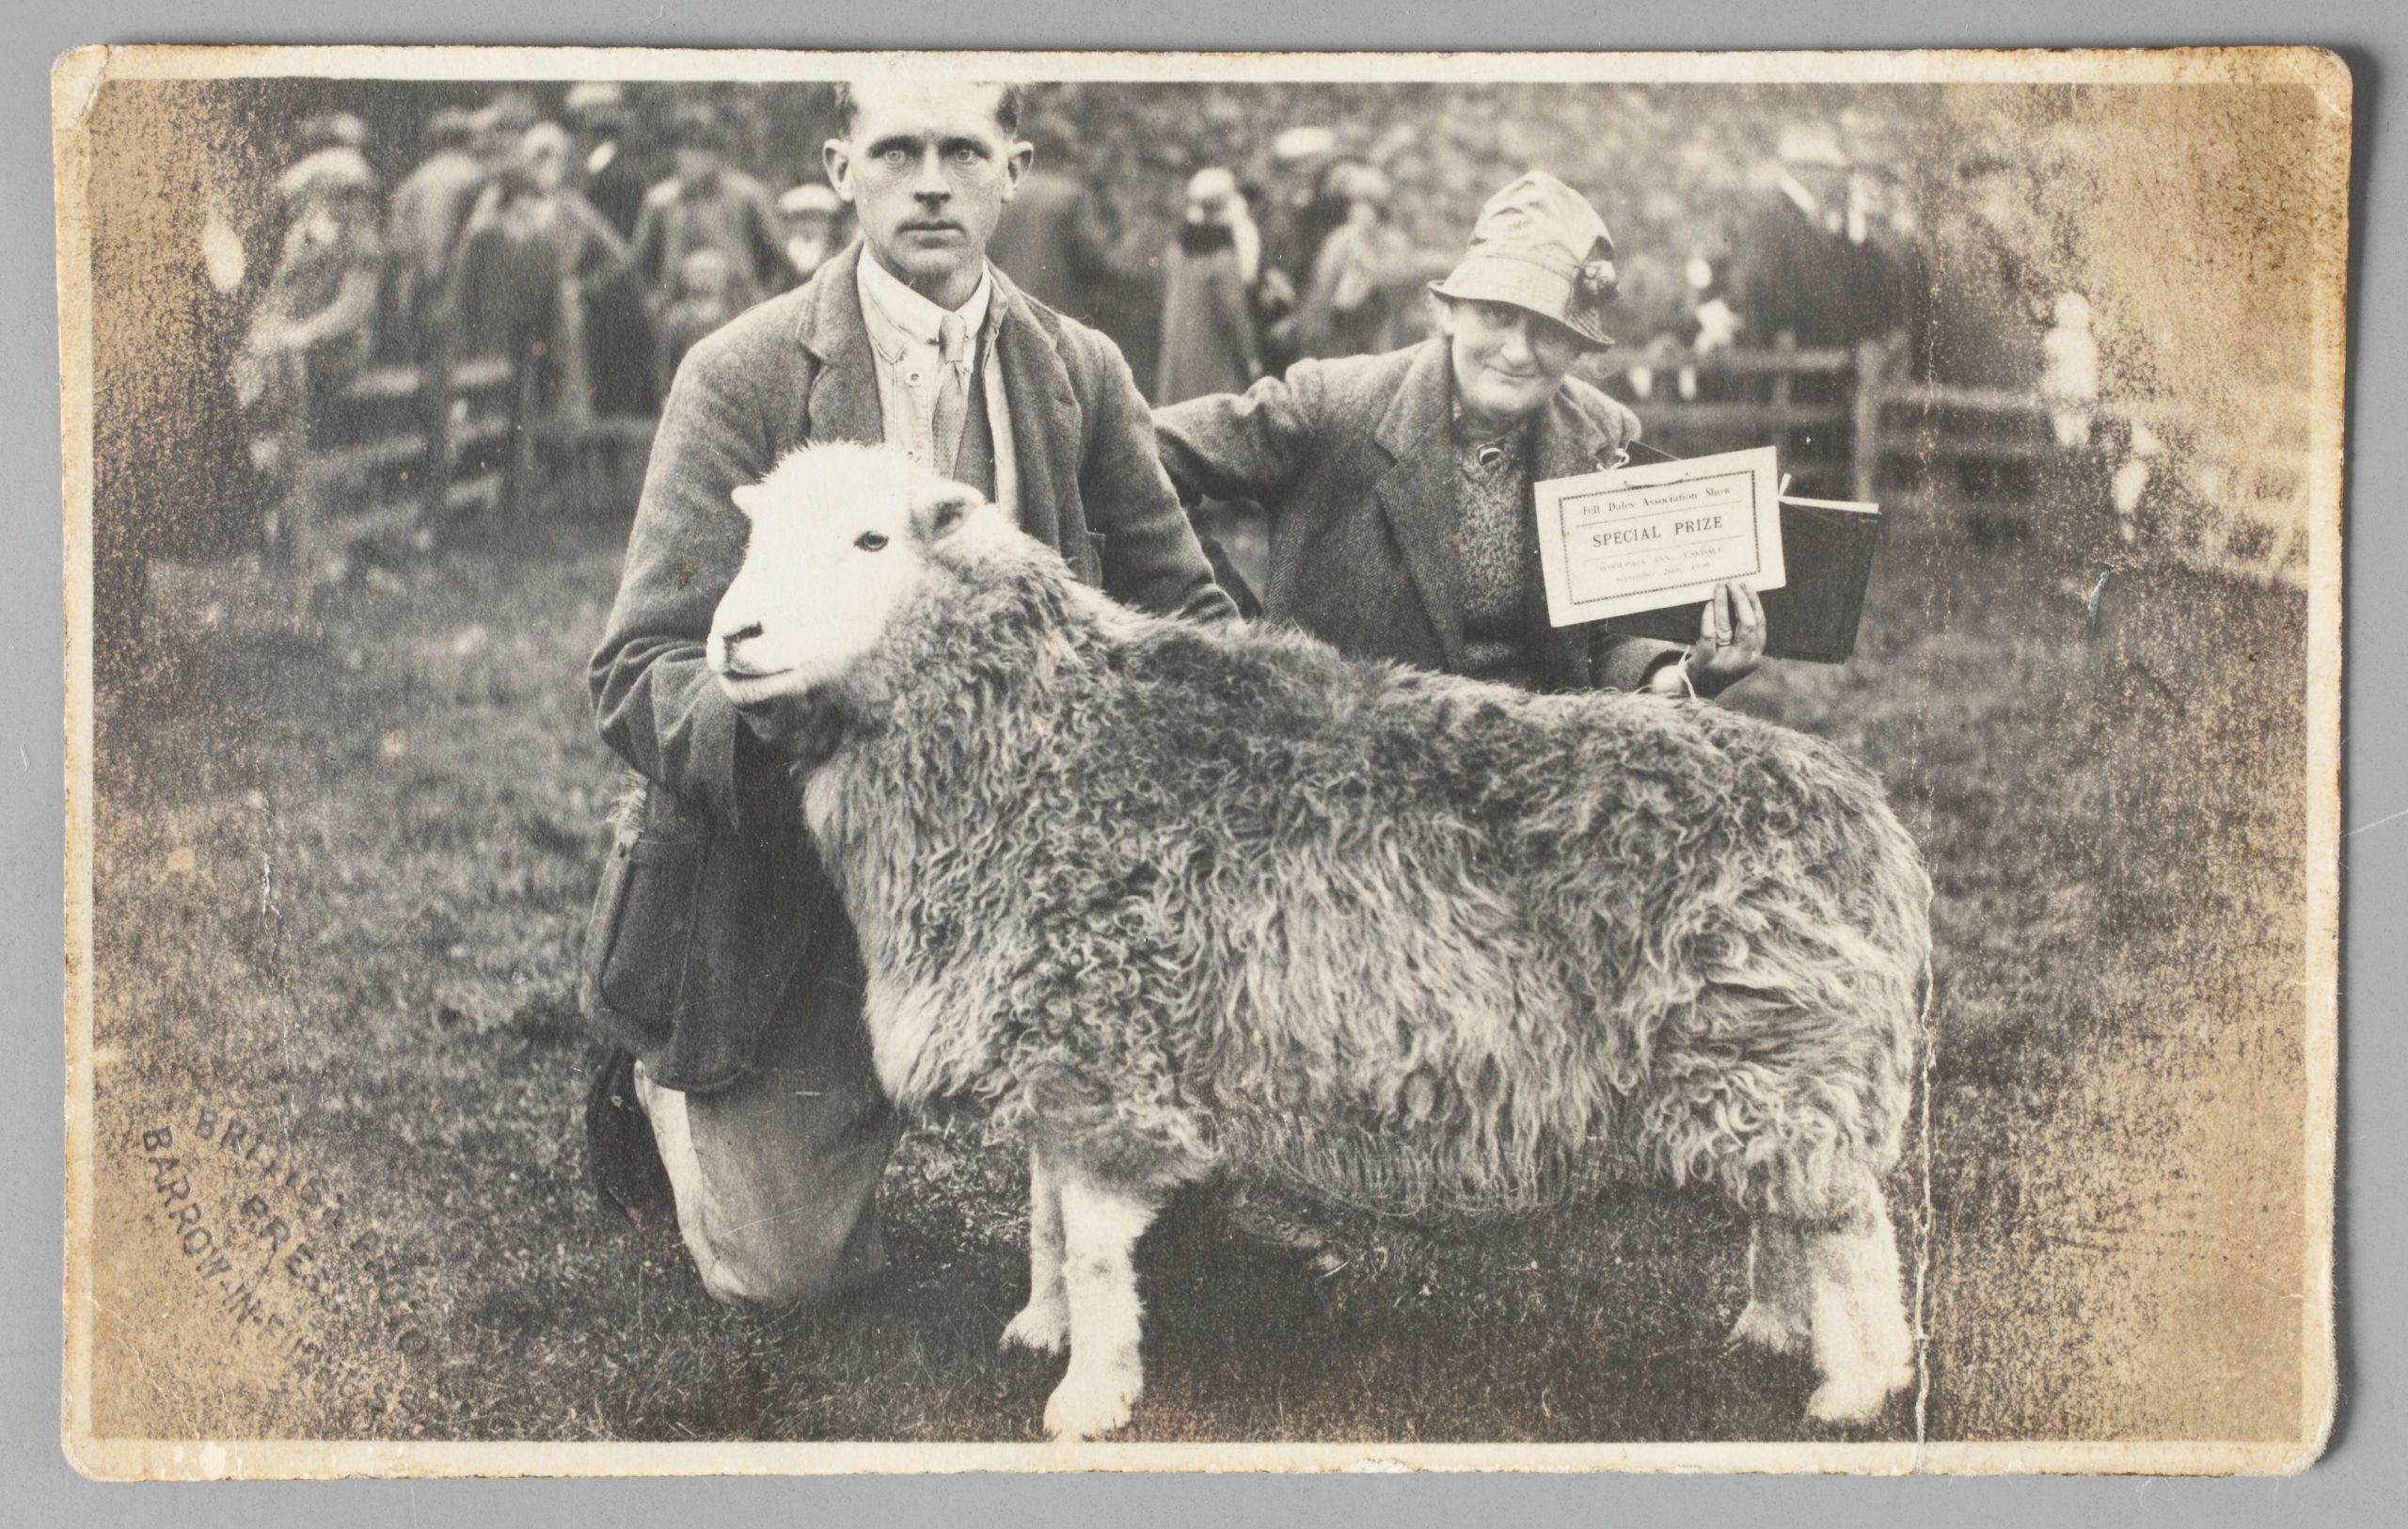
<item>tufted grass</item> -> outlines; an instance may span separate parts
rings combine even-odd
[[[293,613],[235,566],[164,568],[157,579],[164,648],[105,697],[98,839],[100,1042],[136,1061],[103,1092],[103,1131],[199,1092],[248,1107],[309,1154],[383,1239],[407,1316],[436,1338],[389,1410],[314,1419],[324,1429],[430,1439],[1033,1439],[1053,1369],[994,1345],[1022,1294],[1022,1169],[1015,1147],[961,1125],[909,1137],[886,1183],[891,1275],[876,1293],[817,1314],[762,1318],[715,1307],[668,1230],[606,1215],[583,1184],[578,1110],[593,1053],[572,1009],[570,962],[601,852],[613,769],[588,725],[580,675],[616,577],[621,524],[553,520],[452,546]],[[1979,548],[1933,512],[1899,514],[1856,663],[1760,676],[1734,703],[1839,739],[1879,769],[1937,871],[1940,985],[1928,1223],[1918,1160],[1897,1186],[1903,1233],[1930,1235],[1931,1428],[1938,1437],[2148,1432],[2166,1426],[2128,1370],[2149,1357],[2116,1303],[2189,1314],[2182,1345],[2203,1374],[2261,1378],[2298,1351],[2284,1267],[2220,1220],[2214,1279],[2158,1251],[2245,1185],[2255,1229],[2279,1234],[2299,1190],[2282,1141],[2236,1147],[2214,1113],[2238,1055],[2268,1116],[2296,1109],[2301,617],[2296,597],[2167,574],[2116,582],[2100,636],[2083,635],[2087,570],[2022,541]],[[1133,1434],[1148,1439],[1548,1441],[1805,1437],[1805,1366],[1725,1350],[1742,1296],[1739,1222],[1710,1202],[1631,1190],[1562,1214],[1455,1231],[1339,1218],[1318,1263],[1243,1241],[1210,1205],[1181,1205],[1145,1245],[1149,1389]],[[1905,1437],[1914,1421],[1904,1399],[1863,1436]],[[235,1435],[268,1426],[239,1415],[212,1425]],[[2289,1426],[2244,1410],[2230,1428]]]

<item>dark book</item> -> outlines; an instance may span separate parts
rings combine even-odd
[[[1846,661],[1853,652],[1879,531],[1879,515],[1874,505],[1783,497],[1780,502],[1785,586],[1761,593],[1767,627],[1767,658],[1834,663]],[[1695,602],[1608,619],[1604,625],[1612,632],[1687,644],[1698,638],[1703,605]]]

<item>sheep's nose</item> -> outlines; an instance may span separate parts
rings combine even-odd
[[[761,635],[764,629],[762,623],[754,622],[724,633],[721,639],[724,645],[731,648],[744,642]]]

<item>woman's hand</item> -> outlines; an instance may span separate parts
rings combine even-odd
[[[1703,611],[1700,638],[1692,646],[1687,660],[1691,682],[1701,693],[1713,694],[1751,675],[1763,661],[1766,645],[1766,625],[1762,603],[1754,592],[1742,582],[1727,581],[1719,584]]]
[[[1665,665],[1651,677],[1647,688],[1658,693],[1713,695],[1744,678],[1759,667],[1765,653],[1766,625],[1761,599],[1744,583],[1726,581],[1719,584],[1702,611],[1700,637],[1677,665]]]

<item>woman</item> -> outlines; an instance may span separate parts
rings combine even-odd
[[[1607,346],[1601,313],[1613,293],[1612,241],[1586,199],[1552,177],[1533,171],[1497,193],[1481,212],[1467,255],[1434,291],[1442,332],[1419,346],[1385,356],[1300,361],[1285,377],[1156,411],[1159,453],[1183,501],[1253,500],[1270,514],[1272,543],[1263,609],[1355,654],[1548,691],[1600,687],[1677,695],[1714,695],[1755,670],[1764,653],[1763,609],[1751,590],[1726,583],[1704,607],[1699,642],[1687,648],[1586,626],[1558,629],[1547,621],[1530,485],[1617,464],[1640,427],[1630,411],[1568,374],[1581,354]]]
[[[1403,237],[1387,220],[1389,191],[1386,177],[1370,166],[1345,165],[1334,168],[1330,186],[1344,206],[1343,219],[1322,240],[1312,263],[1310,279],[1297,311],[1298,341],[1306,357],[1334,357],[1383,352],[1395,343],[1401,301],[1396,290],[1398,275],[1409,266],[1410,254]]]
[[[370,359],[383,262],[372,172],[357,149],[341,145],[317,149],[286,169],[277,181],[277,197],[292,212],[276,262],[232,368],[237,400],[246,419],[252,461],[261,471],[275,475],[297,464],[287,459],[309,442],[317,417]]]
[[[1177,239],[1165,256],[1163,339],[1155,398],[1162,405],[1244,389],[1260,374],[1251,296],[1259,273],[1260,240],[1234,175],[1224,167],[1200,169],[1188,183],[1186,210]]]

